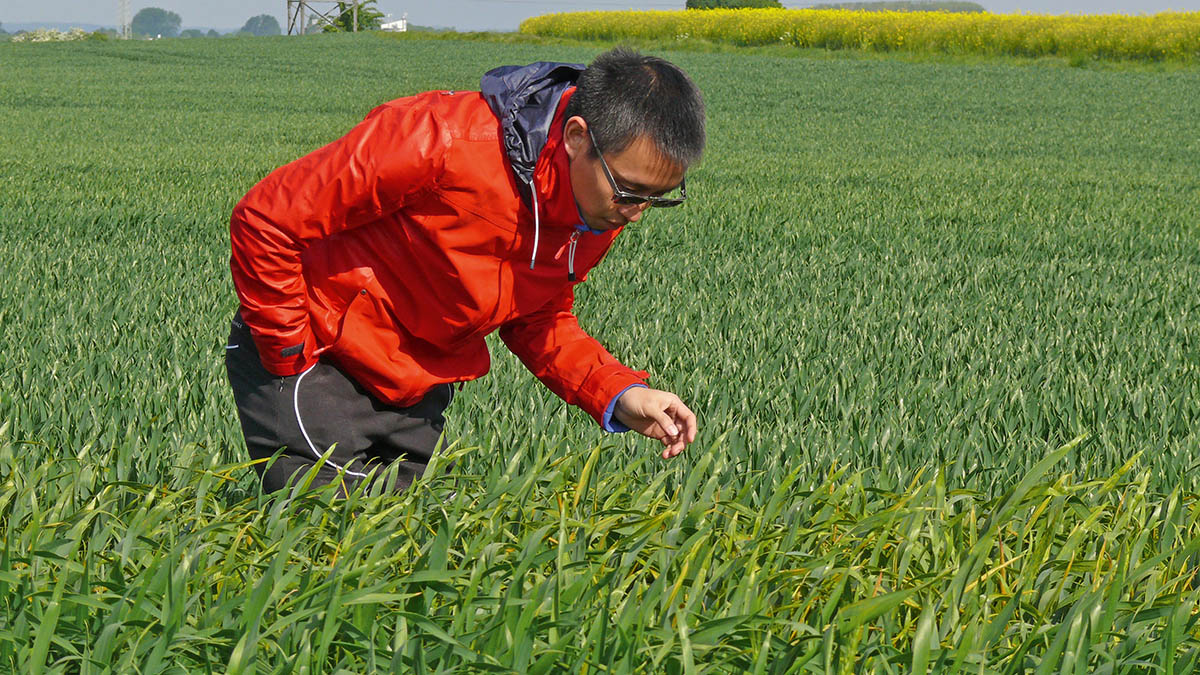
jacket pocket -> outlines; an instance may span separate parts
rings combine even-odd
[[[341,340],[346,327],[347,317],[354,312],[361,312],[363,303],[370,304],[370,295],[374,281],[374,276],[369,270],[361,269],[350,273],[322,279],[321,283],[310,286],[309,297],[311,327],[319,343],[316,353],[320,354],[332,348]]]

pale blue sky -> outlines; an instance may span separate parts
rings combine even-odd
[[[452,27],[462,30],[515,30],[522,19],[541,14],[563,11],[634,9],[681,9],[685,1],[657,0],[562,0],[558,2],[535,0],[378,0],[377,8],[397,18],[407,11],[411,22],[426,25]],[[177,13],[182,17],[184,27],[240,28],[250,16],[272,13],[284,26],[287,0],[131,0],[132,13],[149,6],[160,7]],[[118,0],[0,0],[0,23],[7,25],[38,22],[67,22],[116,26]],[[974,0],[992,12],[1073,13],[1154,13],[1164,11],[1200,11],[1200,0]],[[827,0],[807,2],[784,0],[784,6],[801,7]]]

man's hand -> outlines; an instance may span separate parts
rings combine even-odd
[[[697,424],[695,415],[676,395],[669,392],[642,387],[634,387],[626,391],[617,401],[613,414],[616,419],[631,429],[645,436],[659,440],[665,447],[661,455],[665,459],[676,456],[690,443],[694,441],[697,433]]]

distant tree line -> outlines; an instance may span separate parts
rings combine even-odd
[[[275,17],[267,14],[262,14],[250,18],[238,32],[255,36],[265,36],[280,35],[282,31],[280,26]]]
[[[205,30],[193,28],[182,30],[182,19],[179,14],[156,7],[147,7],[137,12],[131,22],[130,29],[134,36],[141,38],[175,37],[192,38],[215,38],[223,35],[214,29]],[[255,36],[270,36],[283,34],[281,27],[274,15],[262,14],[250,18],[234,35]],[[358,9],[358,30],[379,30],[385,15],[375,7],[377,0],[361,0]],[[326,32],[352,31],[354,27],[353,2],[338,2],[339,13],[333,23],[318,26]],[[94,39],[103,39],[117,37],[117,30],[101,29],[88,35]],[[0,41],[8,41],[13,37],[4,30],[0,22]]]
[[[783,6],[779,0],[686,0],[686,9],[728,9],[751,8],[782,8]]]
[[[202,38],[206,37],[211,38],[220,37],[222,34],[214,29],[210,29],[207,31],[200,29],[187,29],[180,32],[179,37],[186,38]]]
[[[205,31],[193,28],[180,31],[182,20],[178,14],[155,7],[149,7],[141,10],[132,18],[131,29],[134,35],[145,37],[182,37],[187,38],[220,37],[221,33],[212,29]],[[280,35],[282,31],[280,25],[275,17],[267,14],[262,14],[250,18],[235,35],[261,36]]]
[[[962,13],[979,13],[987,11],[984,7],[974,2],[923,0],[915,1],[887,1],[865,2],[831,3],[812,5],[809,9],[835,9],[865,11],[938,11]]]
[[[974,2],[931,0],[911,0],[909,1],[886,1],[827,3],[811,5],[809,9],[837,9],[867,11],[934,11],[957,12],[986,12],[984,7]],[[686,0],[686,9],[726,9],[749,8],[782,8],[783,6],[779,0]]]
[[[178,14],[156,7],[148,7],[137,12],[131,21],[131,30],[136,35],[152,37],[175,37],[179,35],[181,24],[181,18]]]

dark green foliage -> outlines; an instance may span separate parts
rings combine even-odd
[[[965,2],[930,0],[917,0],[913,1],[850,2],[846,3],[826,3],[811,5],[808,9],[837,9],[861,11],[938,11],[960,13],[979,13],[987,11],[983,6],[973,2]]]
[[[214,29],[209,29],[209,30],[205,36],[211,38],[220,37],[220,33]]]
[[[783,6],[779,0],[687,0],[686,5],[686,9],[730,9],[753,8],[782,8]]]
[[[358,31],[371,30],[378,30],[381,26],[384,14],[375,7],[376,0],[365,0],[359,3],[357,17]],[[326,32],[349,32],[354,30],[354,8],[352,2],[338,2],[338,14],[332,25],[326,24],[323,29]]]
[[[137,12],[130,23],[133,34],[150,37],[173,37],[177,36],[181,26],[181,17],[175,13],[155,7],[148,7]]]
[[[197,29],[186,29],[181,32],[179,36],[183,38],[198,38],[205,37],[204,31]]]
[[[277,20],[274,16],[267,14],[262,14],[250,18],[240,30],[241,33],[247,33],[256,36],[266,36],[279,35],[282,33],[281,28]]]

